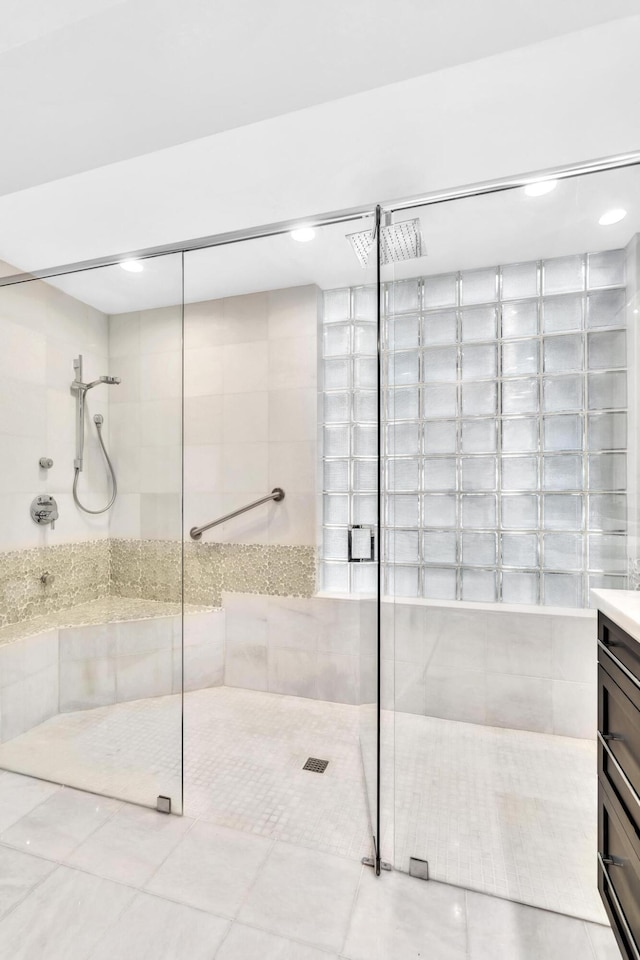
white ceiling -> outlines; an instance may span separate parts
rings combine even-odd
[[[624,247],[640,228],[640,166],[560,181],[554,191],[542,197],[528,197],[522,189],[403,211],[397,219],[420,218],[427,256],[385,268],[384,279],[396,279]],[[288,235],[247,241],[190,253],[185,256],[184,299],[191,302],[314,283],[324,289],[374,282],[374,260],[366,271],[361,268],[346,237],[350,233],[370,228],[371,220],[322,227],[310,243],[298,243]],[[117,265],[58,278],[54,285],[107,313],[119,313],[179,303],[182,279],[180,255],[145,260],[142,273],[129,273]],[[613,208],[624,208],[628,214],[619,224],[603,227],[597,223],[602,213]]]
[[[0,170],[0,195],[154,151],[503,52],[637,13],[637,0],[439,0],[324,0],[320,3],[281,0],[0,0],[0,77],[3,149]]]
[[[369,205],[374,202],[640,148],[636,123],[629,121],[640,114],[640,86],[637,81],[637,52],[640,47],[640,19],[637,15],[339,99],[91,170],[0,197],[0,257],[13,266],[9,273],[78,261],[346,207]],[[243,265],[241,249],[216,252],[217,288],[209,290],[207,277],[202,297],[313,281],[325,286],[358,281],[342,273],[352,258],[343,236],[335,240],[327,233],[307,251],[294,254],[311,260],[293,269],[292,243],[286,238],[269,242],[270,252]],[[97,279],[77,294],[113,310],[125,310],[138,296],[145,305],[180,298],[134,275],[127,282],[138,284],[122,289],[122,270],[118,279],[100,289]],[[429,243],[429,272],[435,272],[447,231],[439,231],[437,245],[429,240],[432,218],[439,214],[432,208],[424,227]],[[55,6],[79,16],[99,8],[101,0],[92,0],[83,8],[64,0]],[[464,239],[474,231],[457,230],[455,266],[463,266]],[[4,151],[0,172],[22,154],[23,143]],[[513,260],[512,251],[494,251],[482,261]],[[580,3],[582,12],[592,15],[603,7],[602,3]],[[575,239],[580,250],[587,246],[588,231]],[[33,24],[23,16],[23,39]],[[561,3],[560,17],[576,5]],[[528,225],[527,236],[536,237],[541,231]],[[548,8],[545,3],[535,6],[535,15]],[[14,43],[21,42],[17,19]],[[46,148],[59,149],[56,138]],[[486,219],[497,216],[497,205]],[[33,131],[24,123],[25,137]],[[226,275],[228,290],[219,281]]]

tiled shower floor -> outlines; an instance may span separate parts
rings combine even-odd
[[[603,923],[604,919],[595,884],[596,816],[595,745],[591,742],[401,714],[385,716],[383,749],[386,814],[392,809],[393,764],[390,757],[395,746],[395,859],[392,855],[392,830],[383,841],[383,856],[405,871],[410,856],[428,860],[432,878]],[[357,707],[225,687],[185,695],[185,815],[218,825],[352,859],[369,854],[367,811],[363,797]],[[180,797],[180,697],[169,696],[60,715],[0,747],[0,766],[129,800],[153,804],[158,793]],[[325,774],[305,772],[301,768],[309,755],[331,761]]]
[[[596,888],[597,806],[596,747],[592,741],[401,714],[395,714],[395,866],[408,871],[410,856],[428,860],[431,878],[603,923],[607,920]],[[393,731],[388,725],[384,736],[390,741]]]

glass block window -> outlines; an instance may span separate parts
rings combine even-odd
[[[387,595],[586,607],[591,586],[626,586],[627,409],[624,255],[623,249],[394,282],[383,289],[382,499],[384,588]],[[347,531],[350,524],[375,523],[376,447],[375,287],[326,291],[323,330],[324,407],[322,587],[339,593],[362,588],[374,568],[347,562]]]

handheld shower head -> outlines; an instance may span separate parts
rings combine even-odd
[[[83,385],[85,392],[94,387],[101,384],[112,385],[117,385],[121,383],[121,379],[119,377],[103,375],[91,382],[87,384]]]

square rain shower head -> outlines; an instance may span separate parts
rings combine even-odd
[[[403,221],[381,227],[381,260],[382,264],[394,263],[418,258],[424,256],[422,236],[420,229],[420,220],[416,219]],[[362,231],[347,236],[362,267],[366,268],[374,245],[375,237],[375,231]]]

